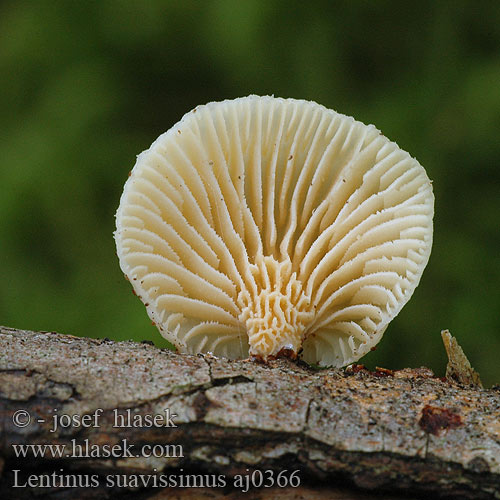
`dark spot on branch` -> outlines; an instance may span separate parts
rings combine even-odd
[[[487,461],[484,458],[477,456],[471,460],[467,463],[467,468],[472,471],[476,473],[489,473],[490,471],[490,467]]]
[[[365,365],[361,364],[353,364],[349,366],[348,366],[345,371],[349,374],[354,374],[364,370],[366,370]]]
[[[253,380],[243,375],[239,375],[234,377],[229,377],[217,378],[213,380],[213,386],[219,386],[236,384],[243,383],[249,383],[253,382]]]
[[[376,367],[375,372],[373,372],[374,375],[378,377],[381,377],[394,376],[394,370],[389,369],[381,367]]]
[[[419,424],[424,431],[438,436],[442,429],[452,429],[463,425],[460,415],[454,413],[447,409],[426,405],[423,409]]]

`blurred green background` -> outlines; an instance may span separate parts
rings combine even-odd
[[[436,206],[434,247],[430,261],[416,294],[390,326],[377,350],[362,359],[369,368],[379,365],[393,368],[427,365],[443,376],[446,360],[439,333],[446,327],[454,334],[487,385],[500,382],[500,1],[472,2],[325,1],[303,2],[286,0],[78,1],[1,2],[0,16],[0,325],[116,339],[152,339],[160,345],[162,340],[120,272],[113,242],[114,216],[122,189],[137,154],[197,104],[256,93],[310,99],[375,126],[421,161],[434,183]]]

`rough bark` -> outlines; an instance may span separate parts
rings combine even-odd
[[[66,498],[128,498],[217,498],[336,499],[370,499],[372,491],[411,497],[500,498],[500,391],[460,386],[455,381],[437,378],[426,368],[369,372],[359,365],[348,370],[330,369],[318,371],[283,358],[265,365],[250,361],[230,361],[209,356],[181,355],[143,343],[98,340],[44,332],[32,332],[0,327],[0,470],[4,470],[0,486],[0,498],[8,498]],[[170,485],[173,477],[186,482],[223,478],[226,488],[129,488],[108,487],[107,478],[119,475],[127,473],[132,482],[163,478]],[[228,489],[239,475],[248,476],[255,470],[264,471],[265,484],[286,469],[280,480],[286,481],[296,469],[302,486],[254,490],[244,494],[241,488]],[[67,451],[60,460],[47,453],[46,458],[16,458],[14,444],[64,444]],[[99,485],[86,488],[61,488],[70,480],[87,480],[95,473]],[[60,484],[50,488],[40,488],[41,475],[59,474]],[[31,420],[24,428],[12,419],[19,410],[27,411]],[[153,444],[165,446],[165,457],[145,457]],[[104,451],[117,444],[113,457],[76,457]],[[90,415],[84,421],[63,427],[70,416]],[[12,488],[16,469],[17,483],[38,482],[33,488]],[[132,447],[128,458],[122,440]],[[149,420],[160,414],[153,426]],[[59,428],[52,433],[55,418]]]

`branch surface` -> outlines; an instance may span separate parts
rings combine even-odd
[[[330,369],[318,371],[285,359],[259,364],[249,360],[231,361],[204,355],[181,355],[143,343],[88,339],[46,332],[33,332],[0,327],[0,468],[5,468],[0,493],[6,492],[16,467],[24,481],[31,471],[60,470],[99,476],[125,474],[152,478],[187,471],[223,476],[228,486],[236,477],[251,474],[254,470],[271,471],[275,480],[280,471],[300,470],[300,476],[324,485],[301,496],[301,488],[281,488],[268,497],[269,490],[249,491],[247,498],[322,498],[367,499],[372,497],[358,489],[408,493],[463,498],[500,498],[500,391],[466,387],[434,376],[428,368],[368,371],[358,365],[349,370]],[[13,444],[61,444],[74,451],[62,457],[16,458]],[[104,445],[122,446],[125,439],[135,455],[103,456]],[[154,498],[191,498],[189,489],[154,490]],[[13,416],[19,409],[27,411],[31,422],[24,427],[14,425]],[[218,498],[223,489],[197,490],[196,498]],[[82,450],[99,450],[100,456],[75,456],[74,449],[79,445]],[[167,456],[146,456],[153,445],[163,445]],[[342,483],[351,492],[335,497],[332,486]],[[71,498],[71,488],[65,493],[59,489],[57,498]],[[25,488],[16,498],[31,498]],[[111,496],[113,487],[105,490]]]

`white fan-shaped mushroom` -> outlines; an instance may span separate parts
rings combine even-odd
[[[253,96],[196,107],[140,155],[125,186],[117,214],[116,242],[120,264],[163,336],[185,352],[208,352],[233,358],[251,355],[265,359],[281,355],[301,355],[306,362],[340,366],[356,361],[379,341],[389,323],[409,299],[419,281],[430,254],[432,241],[433,196],[431,184],[422,166],[371,125],[367,126],[315,103],[300,100]]]

